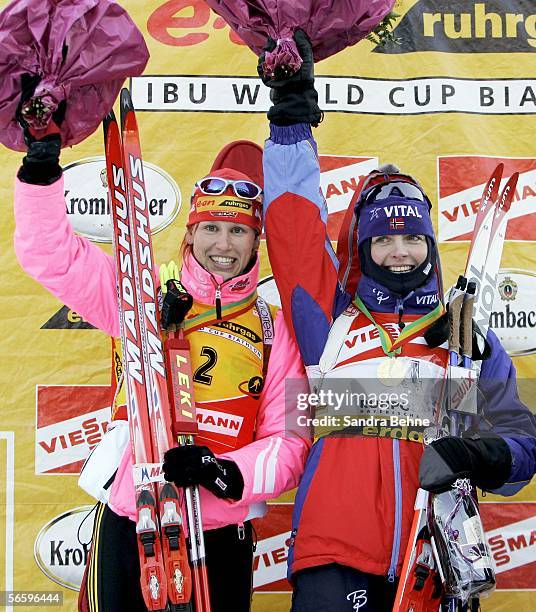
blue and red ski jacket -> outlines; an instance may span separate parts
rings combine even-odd
[[[320,190],[320,171],[316,146],[309,124],[298,124],[284,127],[271,125],[264,154],[265,204],[265,228],[271,265],[281,298],[284,314],[296,337],[305,366],[311,368],[320,362],[332,324],[357,294],[375,317],[396,317],[400,303],[392,300],[373,301],[378,288],[372,280],[361,275],[355,240],[357,223],[351,213],[347,215],[339,237],[337,255],[327,236],[327,206]],[[332,563],[343,564],[371,574],[399,576],[412,521],[414,500],[418,485],[418,468],[422,450],[422,444],[386,437],[344,437],[328,436],[319,439],[312,448],[296,498],[293,520],[294,538],[289,557],[289,576],[302,569]],[[512,453],[512,467],[509,482],[495,493],[511,496],[529,482],[536,469],[536,419],[518,397],[515,368],[496,336],[491,330],[488,334],[493,356],[482,363],[480,381],[487,381],[487,400],[479,405],[482,416],[479,429],[490,430],[504,438]],[[410,318],[430,311],[434,305],[429,299],[415,300],[413,295],[403,309]],[[439,277],[434,277],[415,293],[441,293]],[[416,340],[425,359],[428,348],[421,337]]]

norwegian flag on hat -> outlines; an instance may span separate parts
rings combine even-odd
[[[405,222],[403,217],[398,217],[390,219],[390,229],[395,230],[401,230],[405,228]]]

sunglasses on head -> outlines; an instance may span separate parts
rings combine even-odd
[[[391,197],[397,197],[413,199],[426,202],[427,198],[418,186],[412,183],[401,181],[392,181],[394,182],[385,183],[376,185],[369,189],[364,198],[364,203],[368,204],[373,202],[387,199]]]
[[[254,200],[262,194],[262,190],[260,186],[251,181],[245,180],[229,180],[217,177],[207,177],[197,182],[195,186],[205,195],[222,195],[230,185],[231,185],[236,196],[241,198]]]

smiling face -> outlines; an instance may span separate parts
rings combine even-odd
[[[223,221],[203,221],[187,229],[186,241],[192,248],[193,254],[197,260],[208,272],[220,275],[225,280],[242,274],[259,246],[259,237],[253,229],[247,225]]]
[[[428,253],[428,247],[426,239],[424,235],[408,234],[394,235],[376,236],[371,239],[371,259],[378,265],[394,273],[405,273],[409,272],[421,264],[425,261]]]

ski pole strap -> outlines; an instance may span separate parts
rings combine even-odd
[[[382,347],[385,354],[390,357],[400,354],[403,346],[417,336],[439,318],[443,313],[444,306],[441,302],[430,312],[405,326],[396,340],[394,342],[385,328],[379,323],[374,318],[360,298],[356,296],[354,303],[359,310],[374,324],[379,333]]]
[[[216,308],[213,308],[202,314],[194,316],[185,320],[183,324],[184,333],[188,334],[201,328],[212,324],[216,322],[220,322],[234,318],[249,310],[255,303],[258,297],[256,291],[249,296],[237,302],[221,306],[222,316],[218,318]]]

